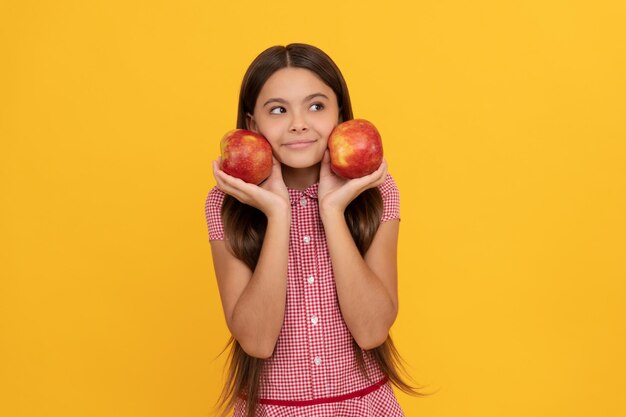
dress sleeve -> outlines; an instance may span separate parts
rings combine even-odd
[[[205,203],[205,213],[208,229],[209,240],[224,240],[224,231],[221,216],[221,209],[225,194],[215,186],[214,188],[210,190]]]
[[[381,218],[381,223],[386,221],[395,219],[400,220],[400,201],[399,190],[393,178],[388,174],[384,183],[378,187],[383,200],[383,212]]]

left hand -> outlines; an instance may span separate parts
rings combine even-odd
[[[348,204],[361,193],[367,189],[379,186],[385,181],[388,172],[385,159],[377,170],[370,174],[360,178],[350,179],[346,179],[335,174],[331,169],[329,152],[327,149],[321,163],[318,196],[319,205],[321,213],[330,212],[337,212],[343,214]]]

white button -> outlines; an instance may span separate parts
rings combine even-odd
[[[304,207],[308,204],[307,203],[306,197],[305,199],[304,197],[300,199],[300,204],[303,208]]]
[[[314,316],[311,317],[311,322],[314,326],[315,325],[318,323],[318,317],[314,315]]]
[[[320,357],[318,356],[317,355],[314,359],[314,361],[315,365],[319,366],[320,365],[322,361]]]
[[[314,283],[314,276],[312,275],[307,278],[307,282],[310,284]]]
[[[310,242],[310,237],[308,236],[304,236],[303,240],[305,244],[309,244]]]

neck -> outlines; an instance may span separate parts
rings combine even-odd
[[[308,168],[293,168],[283,165],[282,168],[282,174],[285,184],[288,188],[300,190],[304,190],[319,180],[320,164],[317,164]]]

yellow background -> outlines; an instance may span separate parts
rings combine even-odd
[[[249,1],[115,1],[1,1],[0,6],[0,237],[0,415],[10,417],[207,417],[219,391],[224,355],[216,359],[228,337],[217,292],[204,219],[204,198],[214,183],[210,168],[223,133],[234,127],[238,87],[248,63],[268,45],[309,42],[327,51],[342,69],[350,87],[356,116],[372,120],[382,132],[389,167],[401,190],[400,313],[392,332],[414,378],[436,394],[423,399],[397,394],[407,416],[625,416],[626,223],[625,8],[623,1],[353,1],[281,2]]]

